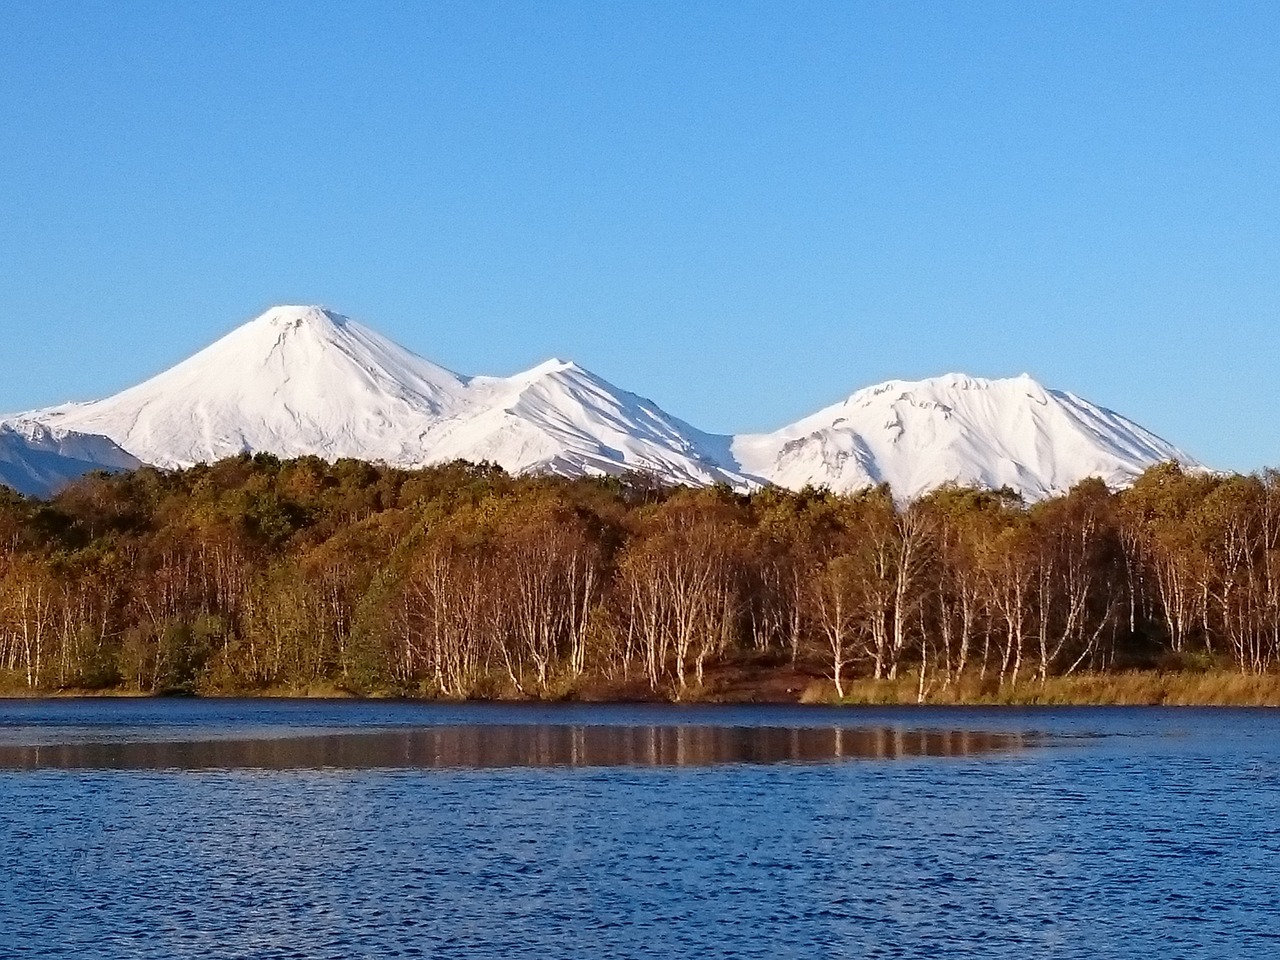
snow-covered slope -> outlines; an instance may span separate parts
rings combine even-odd
[[[180,467],[246,452],[270,452],[285,456],[316,454],[329,458],[354,457],[398,463],[420,460],[426,437],[465,405],[466,380],[417,356],[345,317],[314,307],[277,307],[249,322],[173,368],[105,400],[41,410],[27,416],[52,425],[108,436],[144,462],[163,467]]]
[[[173,368],[112,397],[91,403],[65,405],[25,415],[57,428],[102,434],[145,462],[164,467],[179,467],[247,452],[357,458],[403,466],[416,466],[456,459],[490,460],[513,472],[536,470],[575,475],[644,470],[681,482],[750,484],[732,469],[727,458],[728,438],[709,436],[664,413],[650,401],[619,389],[574,365],[552,361],[510,378],[464,377],[433,364],[350,319],[318,307],[284,306],[271,309]]]
[[[93,470],[126,470],[138,467],[140,463],[107,438],[63,430],[56,430],[28,419],[0,424],[0,483],[27,495],[49,496],[68,483]]]
[[[102,401],[65,405],[23,415],[63,437],[69,431],[106,437],[143,462],[173,468],[247,452],[358,458],[409,467],[460,459],[493,461],[513,472],[550,472],[570,476],[640,470],[689,485],[724,482],[743,490],[767,481],[791,488],[820,484],[844,492],[888,481],[898,496],[909,499],[944,483],[1013,488],[1031,500],[1064,491],[1083,478],[1096,476],[1115,486],[1127,484],[1152,463],[1170,459],[1198,466],[1178,450],[1131,421],[1068,393],[1047,390],[1028,377],[988,381],[956,374],[918,382],[891,381],[865,390],[774,433],[731,437],[707,434],[667,414],[650,401],[613,386],[575,364],[553,360],[511,377],[464,377],[431,363],[348,318],[314,306],[275,307],[164,373]]]
[[[494,460],[513,472],[548,472],[571,476],[585,473],[612,474],[628,469],[643,469],[675,482],[697,485],[725,482],[741,488],[754,485],[728,466],[730,437],[709,435],[662,411],[652,401],[617,388],[574,363],[552,360],[510,378],[474,378],[470,383],[480,411],[444,438],[434,452],[434,459]]]
[[[845,400],[772,433],[735,436],[731,449],[741,470],[785,487],[826,486],[841,493],[888,482],[897,496],[910,499],[949,482],[986,488],[1009,486],[1031,501],[1065,491],[1085,477],[1099,477],[1112,486],[1125,486],[1150,465],[1170,459],[1198,469],[1199,464],[1162,439],[1120,415],[1068,393],[1046,389],[1028,376],[991,380],[952,374],[918,382],[892,381],[858,391]]]

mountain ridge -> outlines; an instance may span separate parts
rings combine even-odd
[[[845,492],[884,482],[908,500],[947,483],[988,488],[1011,487],[1031,500],[1062,493],[1084,478],[1098,476],[1112,486],[1127,486],[1147,467],[1168,459],[1197,470],[1202,466],[1173,445],[1120,414],[1067,392],[1046,388],[1026,374],[1011,378],[991,379],[952,373],[916,381],[892,380],[858,390],[845,399],[770,433],[737,435],[732,448],[740,467],[788,488],[811,484]]]
[[[462,375],[435,364],[341,313],[315,306],[287,305],[272,308],[165,371],[103,400],[54,406],[20,415],[18,420],[83,435],[100,436],[142,462],[171,469],[246,452],[356,458],[413,468],[455,459],[492,460],[511,472],[547,472],[570,476],[648,471],[667,481],[698,485],[725,483],[741,491],[772,483],[787,487],[828,486],[840,493],[887,481],[899,497],[911,498],[944,483],[1012,487],[1031,500],[1055,494],[1090,475],[1123,486],[1152,464],[1169,458],[1198,469],[1196,461],[1124,416],[1065,391],[1046,389],[1029,376],[993,380],[958,373],[917,381],[891,380],[856,391],[848,397],[772,432],[732,436],[710,433],[669,414],[648,398],[617,387],[572,361],[555,358],[508,377]]]
[[[141,463],[107,438],[73,431],[55,429],[36,421],[18,419],[0,423],[0,484],[27,495],[45,495],[93,470],[123,471],[140,467]]]
[[[275,306],[169,369],[101,401],[57,406],[24,414],[27,419],[110,438],[144,462],[170,469],[247,452],[358,458],[409,468],[456,459],[492,460],[512,472],[546,470],[567,475],[645,470],[675,481],[697,484],[724,482],[739,488],[756,485],[702,446],[711,437],[663,411],[649,399],[619,389],[572,362],[553,359],[510,377],[463,376],[427,360],[349,318],[318,306]]]

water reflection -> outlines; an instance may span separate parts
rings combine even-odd
[[[671,766],[703,766],[734,763],[829,762],[849,758],[958,757],[1030,746],[1032,735],[964,730],[904,730],[900,728],[801,728],[689,726],[469,725],[295,736],[186,741],[106,741],[35,745],[0,744],[0,769],[314,769]]]

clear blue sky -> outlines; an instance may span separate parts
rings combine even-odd
[[[91,2],[7,0],[0,10],[0,411],[108,394],[162,369],[275,302],[322,302],[461,372],[510,373],[553,355],[573,359],[706,429],[769,430],[875,381],[960,370],[989,377],[1026,373],[1124,412],[1215,466],[1252,470],[1280,459],[1280,3],[679,2]]]

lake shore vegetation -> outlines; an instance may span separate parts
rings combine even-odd
[[[1170,464],[1153,467],[1126,491],[1088,480],[1063,495],[1028,506],[1011,493],[946,487],[909,504],[896,503],[886,487],[840,497],[827,491],[666,487],[640,475],[598,478],[512,477],[494,466],[460,463],[409,472],[360,462],[245,456],[183,470],[88,475],[47,502],[0,491],[0,693],[21,696],[66,694],[398,696],[436,698],[922,703],[1165,703],[1280,704],[1280,474],[1245,476],[1185,472]]]

